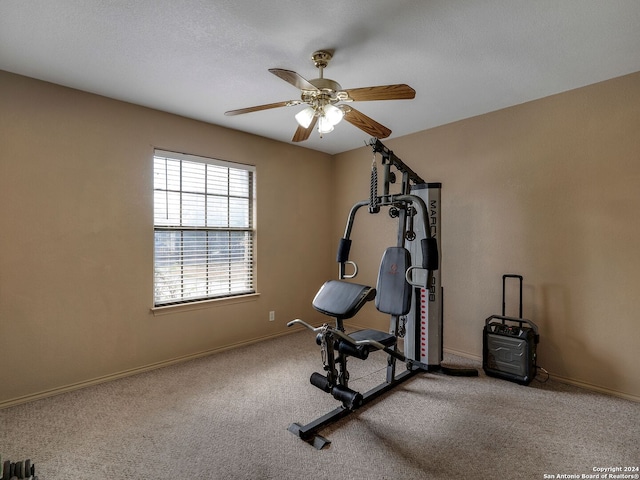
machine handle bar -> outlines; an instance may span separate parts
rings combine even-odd
[[[340,273],[340,278],[343,279],[352,279],[356,277],[358,273],[358,268],[357,264],[353,261],[348,260],[341,264]],[[351,265],[353,268],[353,272],[350,274],[346,274],[344,271],[344,265]]]
[[[405,275],[406,282],[415,287],[420,287],[425,288],[428,286],[413,281],[413,271],[416,270],[426,271],[428,275],[429,271],[429,270],[420,266],[411,266],[406,270]]]
[[[326,324],[320,327],[314,327],[300,319],[295,319],[287,323],[287,327],[290,327],[296,324],[299,324],[307,328],[317,334],[327,330],[329,331],[353,345],[358,346],[365,345],[372,346],[389,354],[402,361],[406,361],[407,360],[405,356],[372,339],[356,340],[343,332],[332,327]]]
[[[386,347],[382,344],[374,340],[368,339],[360,340],[356,340],[344,333],[326,324],[320,327],[314,327],[300,319],[296,319],[287,323],[287,327],[290,327],[296,324],[302,325],[310,330],[315,333],[321,333],[326,330],[328,330],[353,345],[359,346],[362,345],[368,345],[373,346],[381,350],[385,350],[386,352]]]

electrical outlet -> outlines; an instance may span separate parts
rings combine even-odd
[[[270,311],[269,314],[269,321],[275,321],[275,311]]]

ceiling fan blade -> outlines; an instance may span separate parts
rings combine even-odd
[[[365,87],[345,90],[351,99],[355,101],[391,100],[400,99],[411,99],[415,98],[415,90],[406,84],[396,84],[392,85]]]
[[[349,111],[345,113],[344,118],[347,121],[358,128],[371,135],[378,138],[387,138],[392,132],[391,130],[372,119],[361,112],[351,107]]]
[[[286,101],[256,106],[234,110],[228,111],[224,113],[226,116],[230,116],[248,113],[258,111],[281,107],[296,105],[302,102],[299,100],[289,100],[291,101]]]
[[[274,69],[269,69],[270,72],[301,90],[308,90],[317,91],[318,89],[312,84],[304,78],[297,73],[293,71],[282,69],[272,68]]]
[[[308,139],[315,126],[317,122],[317,117],[314,117],[310,125],[306,128],[299,125],[292,139],[293,142],[299,142],[304,141]]]

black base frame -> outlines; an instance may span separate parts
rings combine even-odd
[[[318,434],[319,430],[349,415],[358,409],[349,409],[344,406],[340,406],[315,420],[303,426],[298,423],[292,423],[288,428],[289,431],[319,450],[330,444],[330,440]],[[425,370],[421,368],[409,369],[395,376],[391,382],[385,382],[364,393],[362,402],[359,408],[373,401],[401,383],[411,378],[416,374]]]

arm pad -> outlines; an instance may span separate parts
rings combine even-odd
[[[421,240],[422,258],[422,268],[432,271],[434,270],[438,270],[439,266],[439,259],[437,242],[435,238],[431,237],[432,238],[426,238]]]
[[[351,244],[351,240],[349,239],[341,238],[339,244],[337,256],[337,263],[343,263],[348,261]]]

